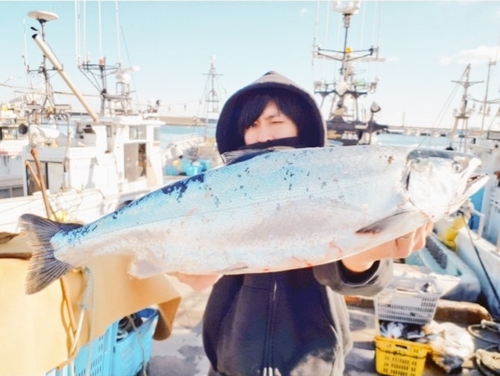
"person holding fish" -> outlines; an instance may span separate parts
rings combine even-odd
[[[344,358],[352,346],[349,330],[348,310],[342,295],[375,295],[392,280],[392,258],[403,258],[425,246],[425,239],[432,229],[432,221],[415,231],[364,252],[322,265],[280,272],[215,276],[192,276],[174,273],[177,278],[198,291],[214,284],[203,317],[203,338],[204,348],[211,365],[209,375],[341,375],[344,370]],[[288,79],[274,72],[269,72],[258,80],[233,94],[227,101],[220,115],[216,131],[217,144],[220,154],[245,149],[325,147],[325,126],[319,110],[313,98],[304,90]]]

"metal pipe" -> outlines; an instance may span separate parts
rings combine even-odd
[[[472,212],[473,212],[473,214],[479,217],[479,221],[477,233],[478,237],[481,238],[482,236],[484,226],[485,216],[483,213],[474,209]]]
[[[58,72],[66,83],[70,89],[80,102],[87,111],[89,115],[93,120],[94,122],[98,122],[99,118],[85,100],[66,73],[61,65],[46,45],[44,41],[40,39],[38,35],[34,33],[33,38],[41,50],[45,57],[51,62],[53,66]]]

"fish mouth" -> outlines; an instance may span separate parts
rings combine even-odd
[[[460,195],[457,196],[455,200],[451,203],[450,207],[457,209],[463,204],[463,202],[469,198],[481,189],[486,184],[490,177],[484,173],[477,173],[470,176],[467,181],[464,192]]]
[[[481,189],[486,184],[490,177],[485,173],[477,173],[475,174],[470,176],[467,181],[466,188],[464,194],[470,197],[471,196]]]

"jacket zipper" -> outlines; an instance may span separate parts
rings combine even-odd
[[[267,330],[264,347],[265,354],[264,361],[264,365],[263,376],[275,376],[274,374],[272,354],[273,354],[274,332],[274,327],[276,319],[277,284],[276,274],[272,272],[272,283],[271,281],[272,288],[269,299],[269,310]]]

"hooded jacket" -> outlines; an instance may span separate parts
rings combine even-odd
[[[325,146],[326,140],[326,135],[325,126],[320,112],[314,100],[310,95],[289,79],[271,70],[253,83],[241,89],[231,96],[226,102],[219,117],[216,130],[216,139],[219,152],[221,154],[241,148],[244,144],[243,136],[235,125],[235,119],[238,115],[238,108],[248,95],[259,91],[272,90],[283,90],[295,94],[298,102],[305,113],[309,115],[310,119],[310,126],[299,128],[299,137],[301,144],[305,147]]]
[[[206,354],[211,364],[210,375],[254,375],[277,376],[293,375],[316,376],[328,375],[337,376],[343,373],[345,356],[352,346],[349,330],[349,318],[347,308],[342,295],[375,295],[389,283],[392,277],[392,262],[387,259],[377,262],[365,273],[351,273],[340,261],[319,266],[281,272],[224,276],[214,285],[205,310],[203,321],[203,341]],[[238,149],[244,146],[244,140],[238,129],[234,126],[240,101],[256,90],[271,88],[290,91],[296,94],[303,108],[309,115],[311,120],[305,129],[299,129],[299,144],[308,147],[323,147],[325,143],[325,129],[321,115],[313,99],[308,93],[286,78],[274,72],[269,72],[250,85],[238,91],[227,101],[221,113],[216,132],[218,147],[221,153]]]

